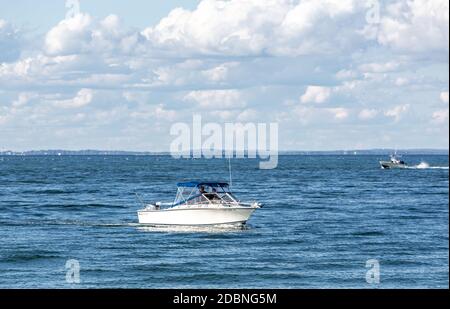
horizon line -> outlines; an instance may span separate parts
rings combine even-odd
[[[56,153],[59,152],[81,152],[114,153],[123,153],[146,154],[150,153],[153,154],[168,154],[172,152],[168,151],[162,151],[140,150],[115,150],[93,149],[89,149],[89,148],[73,150],[67,149],[59,149],[56,148],[52,149],[40,149],[22,150],[24,151],[16,150],[0,150],[0,154],[11,153],[18,154],[46,152]],[[313,152],[317,153],[324,152],[362,152],[385,151],[408,152],[415,151],[413,152],[424,151],[434,151],[445,152],[449,153],[450,150],[447,148],[359,148],[361,149],[356,148],[354,149],[340,149],[318,150],[278,150],[277,153],[284,153],[303,152],[301,153]],[[253,152],[258,152],[258,150],[247,150],[232,150],[233,154],[244,151],[244,153]],[[204,151],[203,149],[197,150],[191,150],[190,153],[198,151]],[[176,154],[187,154],[187,152],[180,151]],[[223,154],[229,151],[227,150],[222,150]]]

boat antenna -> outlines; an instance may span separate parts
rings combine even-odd
[[[232,178],[231,163],[231,156],[229,156],[228,159],[229,176],[229,183],[230,189],[231,191],[232,183]]]

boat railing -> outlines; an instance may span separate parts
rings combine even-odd
[[[199,204],[202,205],[212,204],[235,205],[239,205],[240,201],[239,201],[229,192],[206,192],[201,194],[190,195],[186,198],[183,198],[182,195],[178,196],[173,203],[158,203],[157,202],[158,206],[173,207],[181,205]]]

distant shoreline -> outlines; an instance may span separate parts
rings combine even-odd
[[[0,151],[0,156],[125,156],[166,156],[171,154],[168,152],[154,152],[122,151],[85,150],[79,150],[75,151],[67,150],[33,150],[24,152],[16,151]],[[321,151],[279,151],[278,155],[388,155],[394,153],[395,149],[370,149],[366,150],[343,150]],[[449,155],[449,149],[398,149],[396,153],[403,155]]]

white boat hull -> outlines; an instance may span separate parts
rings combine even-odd
[[[138,219],[140,224],[153,225],[181,225],[188,226],[209,225],[232,224],[244,224],[250,218],[251,214],[255,211],[256,207],[192,207],[188,208],[173,208],[158,210],[150,210],[144,209],[138,211]]]
[[[389,169],[402,168],[406,168],[407,166],[407,165],[403,163],[404,164],[399,163],[395,163],[388,161],[380,161],[380,164],[383,169]]]

